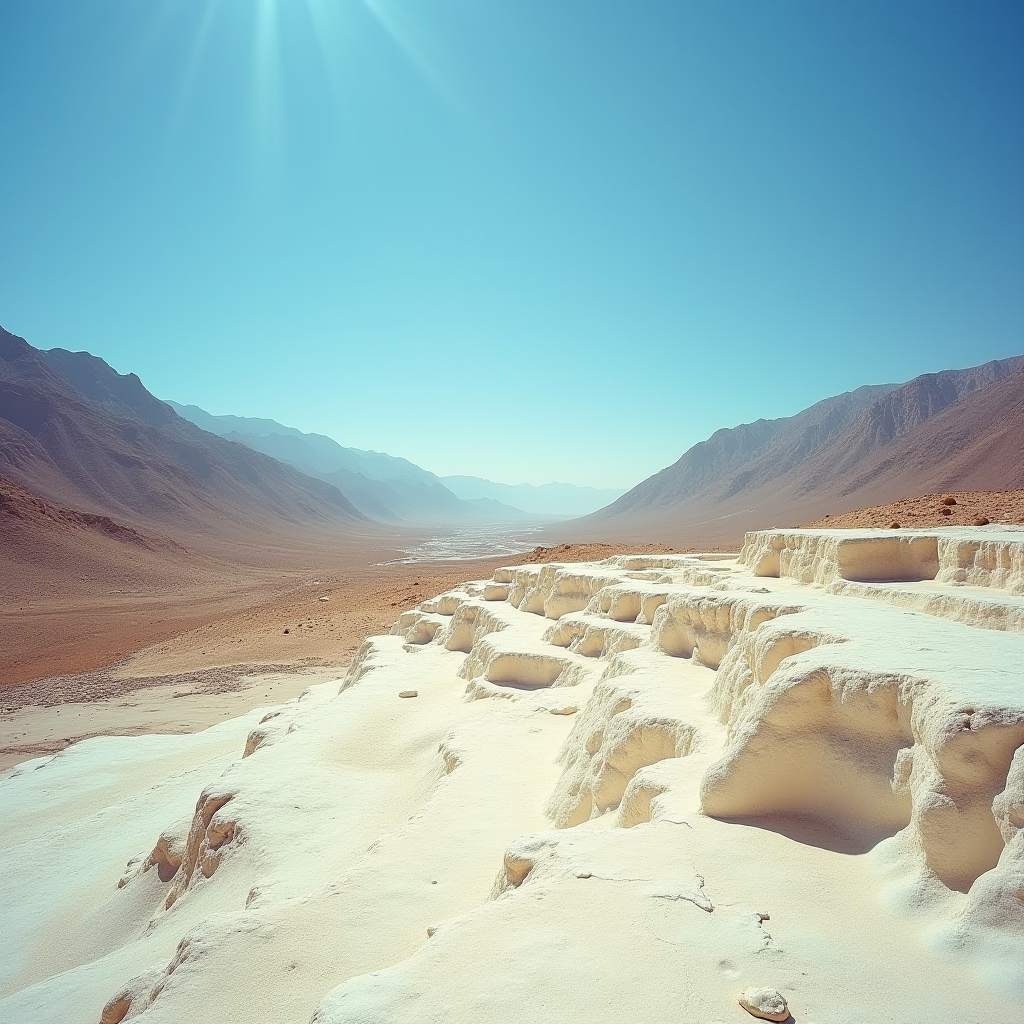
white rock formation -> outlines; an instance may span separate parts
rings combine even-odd
[[[983,528],[957,531],[775,531],[749,535],[741,556],[619,556],[598,564],[521,566],[423,603],[400,618],[392,635],[367,640],[341,685],[315,687],[298,700],[192,736],[93,739],[21,768],[0,785],[1,847],[0,920],[8,951],[0,962],[0,1020],[90,1022],[185,1020],[386,1024],[456,1021],[738,1021],[737,992],[773,990],[802,1023],[943,1019],[1019,1022],[1024,1006],[1024,531]]]
[[[757,1018],[777,1022],[786,1021],[790,1016],[788,1006],[784,997],[775,989],[761,987],[745,989],[738,998],[739,1004],[752,1015]]]

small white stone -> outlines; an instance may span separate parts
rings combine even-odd
[[[418,690],[405,690],[398,693],[400,698],[413,698],[418,697]]]
[[[744,990],[740,995],[738,1000],[740,1005],[752,1015],[760,1019],[779,1022],[789,1019],[789,1009],[785,999],[778,990],[765,987],[752,987]]]

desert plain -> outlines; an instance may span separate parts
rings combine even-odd
[[[756,1017],[802,1021],[1019,1020],[1024,1004],[1024,832],[1024,531],[1012,521],[1018,495],[999,494],[1002,524],[950,526],[941,494],[902,507],[915,528],[817,527],[747,533],[735,550],[673,551],[664,546],[561,545],[493,559],[410,564],[384,549],[360,565],[356,549],[281,571],[287,560],[269,559],[263,583],[201,600],[172,601],[140,621],[137,646],[109,664],[47,678],[33,704],[24,684],[4,687],[5,775],[0,794],[7,871],[0,901],[11,942],[0,982],[2,1019],[25,1021],[446,1021],[740,1021]],[[961,515],[998,512],[993,495],[959,494]],[[42,628],[29,605],[14,620],[19,631]],[[78,594],[80,622],[103,614]]]

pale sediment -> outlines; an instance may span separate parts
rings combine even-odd
[[[0,970],[0,1018],[23,1021],[317,1020],[323,1024],[510,1020],[723,1021],[749,1019],[742,1005],[779,1015],[777,995],[800,1022],[934,1019],[1020,1020],[1024,994],[1024,532],[990,528],[952,531],[771,531],[749,535],[741,554],[618,556],[593,564],[516,566],[423,603],[401,616],[391,635],[366,640],[343,681],[195,736],[94,739],[22,768],[0,786],[5,858],[21,866],[1,881],[0,906],[17,943]]]

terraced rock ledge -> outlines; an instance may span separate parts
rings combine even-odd
[[[391,634],[367,639],[344,680],[193,736],[98,737],[23,766],[0,786],[4,863],[0,897],[8,952],[0,965],[0,1019],[15,1021],[315,1021],[321,1024],[559,1021],[729,1022],[751,1019],[738,998],[747,989],[777,990],[799,1024],[935,1020],[1018,1022],[1024,1015],[1024,530],[991,527],[939,530],[804,530],[749,533],[740,554],[620,555],[596,563],[522,565],[426,601],[401,615]]]

